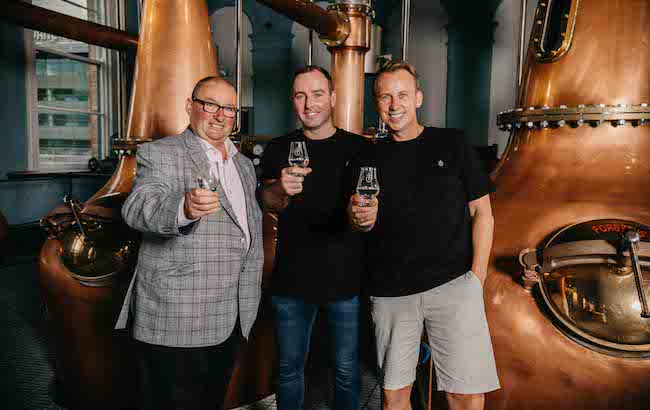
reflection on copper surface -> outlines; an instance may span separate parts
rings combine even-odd
[[[363,130],[363,110],[364,102],[363,98],[364,86],[364,55],[357,50],[351,49],[341,49],[332,52],[332,78],[337,95],[337,99],[333,115],[333,120],[335,125],[350,132],[361,134]]]
[[[364,57],[370,46],[370,32],[372,24],[369,15],[371,9],[363,5],[343,4],[338,4],[329,7],[347,15],[350,22],[350,33],[345,42],[341,45],[328,48],[332,56],[332,77],[337,96],[336,104],[333,115],[334,124],[352,133],[363,134],[364,84]]]
[[[127,137],[145,139],[180,134],[189,122],[185,107],[186,98],[190,97],[194,85],[202,78],[217,74],[216,61],[207,14],[207,5],[205,1],[197,0],[147,0],[144,7],[140,37],[142,45],[138,51],[127,133]]]
[[[546,275],[545,282],[553,306],[568,320],[595,337],[617,344],[643,345],[639,346],[650,351],[650,322],[640,316],[640,304],[632,273],[625,275],[619,275],[616,266],[599,266],[584,265],[571,268],[562,268],[553,274]],[[650,291],[650,283],[646,283],[646,288]]]
[[[522,273],[517,258],[522,249],[538,247],[554,232],[571,224],[607,218],[629,220],[646,225],[650,223],[649,191],[650,173],[646,158],[650,157],[650,127],[627,125],[615,127],[607,123],[597,126],[544,126],[538,120],[530,127],[513,128],[511,142],[492,175],[498,190],[492,197],[496,223],[494,244],[484,293],[487,313],[502,388],[488,395],[486,408],[503,410],[618,409],[646,409],[650,394],[650,361],[616,357],[591,350],[566,337],[544,314],[531,294],[514,281]],[[602,104],[613,106],[622,103],[637,105],[650,100],[650,56],[644,40],[650,21],[650,3],[644,0],[620,2],[594,0],[580,2],[571,49],[560,59],[552,63],[540,63],[528,52],[517,109],[574,107]],[[613,320],[611,315],[591,297],[588,288],[604,279],[618,281],[604,266],[588,273],[581,268],[573,268],[556,274],[576,276],[560,287],[559,279],[550,279],[558,289],[565,287],[565,295],[554,298],[559,310],[579,309],[581,313],[573,312],[573,318],[588,317],[596,324]],[[606,299],[622,297],[615,294],[608,294]],[[567,304],[576,302],[575,308]]]
[[[57,400],[63,401],[67,408],[109,410],[117,408],[124,408],[135,403],[135,374],[133,370],[134,352],[127,333],[114,332],[113,325],[116,320],[123,297],[129,282],[129,276],[118,276],[111,286],[93,287],[83,285],[70,275],[70,271],[61,263],[61,255],[64,250],[60,241],[52,238],[45,242],[40,255],[40,274],[39,279],[43,300],[48,312],[48,330],[54,353],[55,374],[62,387]]]

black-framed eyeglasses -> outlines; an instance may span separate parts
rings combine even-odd
[[[212,102],[204,101],[200,99],[193,97],[192,100],[198,102],[202,105],[204,111],[208,113],[215,114],[221,109],[224,116],[230,118],[234,118],[239,110],[235,108],[227,106],[222,106],[216,103]]]

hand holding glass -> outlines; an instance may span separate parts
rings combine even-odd
[[[295,167],[306,168],[309,163],[309,158],[306,147],[305,141],[292,141],[290,145],[290,151],[288,159],[288,162],[291,167]],[[303,176],[298,174],[291,174],[294,176]]]
[[[197,178],[197,181],[199,188],[205,189],[209,190],[213,192],[216,192],[219,181],[211,175],[209,176],[201,176]]]
[[[366,199],[371,199],[378,194],[380,189],[378,184],[376,168],[374,167],[361,167],[359,178],[356,190],[359,195]],[[362,206],[369,206],[368,202]]]

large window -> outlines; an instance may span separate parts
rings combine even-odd
[[[122,119],[120,115],[119,59],[118,52],[38,31],[28,31],[31,35],[32,74],[30,83],[32,124],[31,129],[30,169],[42,171],[67,171],[86,170],[89,158],[103,158],[110,155],[110,137],[118,133]],[[119,28],[118,20],[119,8],[124,2],[116,0],[33,0],[31,4],[81,19]]]

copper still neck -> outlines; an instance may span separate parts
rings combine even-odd
[[[186,99],[190,97],[194,85],[202,78],[217,75],[217,64],[210,29],[206,2],[201,0],[147,0],[145,4],[140,35],[141,48],[138,50],[128,125],[127,138],[148,139],[180,134],[188,124],[188,117],[184,107]]]
[[[332,77],[337,96],[336,105],[334,111],[334,124],[338,127],[357,134],[363,134],[364,90],[364,70],[365,54],[370,48],[371,31],[372,25],[370,16],[373,11],[367,2],[351,2],[331,5],[328,9],[338,11],[346,15],[350,23],[350,32],[346,40],[341,45],[331,45],[328,49],[332,56]]]

